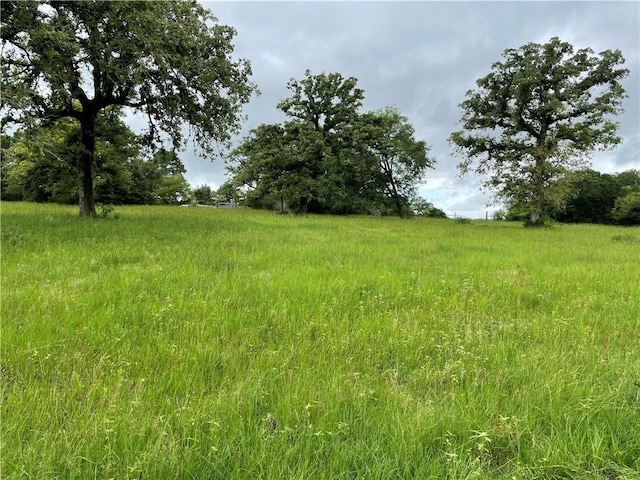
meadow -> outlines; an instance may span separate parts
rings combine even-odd
[[[570,479],[627,480],[640,478],[640,229],[591,225],[568,225],[529,230],[516,223],[477,221],[462,225],[450,220],[311,216],[300,218],[261,211],[168,207],[116,207],[116,219],[79,220],[76,207],[3,202],[1,206],[1,479]]]

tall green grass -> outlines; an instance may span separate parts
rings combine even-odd
[[[640,479],[640,230],[576,225],[534,230],[510,223],[477,221],[467,226],[446,220],[311,216],[300,218],[246,210],[191,209],[172,207],[119,207],[116,220],[78,220],[74,207],[2,203],[2,359],[1,478],[79,479],[254,478],[339,479],[345,478],[522,479]]]

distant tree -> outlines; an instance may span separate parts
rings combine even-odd
[[[502,221],[506,220],[507,216],[507,212],[506,211],[502,209],[498,209],[493,212],[492,219],[496,221]]]
[[[358,125],[367,132],[364,137],[362,146],[367,153],[373,156],[375,165],[373,169],[382,193],[392,200],[397,214],[401,218],[405,216],[409,207],[410,199],[415,196],[417,185],[424,180],[425,171],[434,166],[435,161],[427,156],[428,148],[425,141],[415,140],[415,130],[406,117],[402,116],[396,108],[388,107],[379,111],[363,115]]]
[[[411,201],[410,206],[413,211],[415,215],[434,218],[447,218],[446,213],[442,210],[436,207],[425,199],[418,196],[414,196]]]
[[[193,199],[197,204],[208,205],[213,205],[215,202],[215,193],[213,189],[208,185],[204,184],[193,189],[192,194]]]
[[[216,19],[195,0],[169,1],[28,1],[6,0],[0,3],[2,51],[1,63],[2,93],[2,126],[11,121],[27,123],[37,120],[47,122],[70,117],[79,123],[81,151],[76,165],[80,216],[95,216],[94,188],[96,125],[98,113],[112,105],[127,107],[145,116],[149,123],[148,140],[159,140],[161,132],[167,133],[176,147],[184,142],[183,124],[189,124],[194,141],[207,152],[211,152],[215,143],[228,141],[231,133],[238,128],[241,107],[256,89],[248,79],[251,71],[247,60],[232,61],[234,28],[217,24]]]
[[[426,170],[436,163],[427,155],[428,148],[425,142],[415,139],[415,131],[406,118],[394,107],[363,114],[359,112],[365,93],[357,87],[357,80],[352,77],[346,79],[337,73],[314,75],[307,71],[304,79],[289,81],[292,96],[277,105],[290,119],[283,124],[261,125],[252,131],[232,154],[229,170],[233,175],[233,183],[247,189],[246,199],[249,206],[267,206],[278,205],[281,211],[287,209],[303,215],[310,208],[315,212],[346,213],[373,211],[385,213],[391,208],[402,217],[409,210],[409,202]]]
[[[14,132],[9,145],[3,151],[4,182],[2,186],[3,198],[33,201],[50,201],[62,203],[78,203],[77,176],[77,157],[81,155],[79,142],[80,134],[80,126],[70,119],[63,118],[49,124],[34,125]],[[97,117],[98,133],[95,140],[96,199],[101,203],[127,203],[127,197],[133,187],[129,164],[140,152],[139,138],[121,121],[119,113],[112,109],[104,109]]]
[[[293,151],[286,158],[296,164],[294,169],[289,169],[296,178],[298,196],[295,209],[298,214],[305,214],[310,200],[321,197],[326,205],[332,196],[338,196],[346,176],[340,175],[341,163],[344,159],[342,153],[350,148],[352,141],[349,134],[351,127],[358,118],[358,111],[362,104],[364,93],[357,85],[357,80],[353,77],[344,78],[340,73],[312,75],[308,69],[303,80],[291,79],[287,86],[292,93],[290,97],[280,102],[277,107],[291,119],[284,127],[289,137],[287,144]],[[291,181],[287,183],[291,187],[295,183]],[[297,137],[295,142],[291,141],[293,136]]]
[[[175,152],[163,149],[153,152],[149,158],[142,158],[140,140],[120,119],[118,115],[107,109],[98,114],[95,157],[95,197],[97,202],[105,204],[180,203],[190,196],[190,188],[184,176],[185,167]],[[76,159],[81,147],[78,143],[80,128],[77,123],[67,119],[60,119],[48,126],[40,125],[18,131],[5,142],[7,147],[3,151],[3,173],[2,194],[5,199],[76,204],[78,200]]]
[[[158,185],[154,191],[154,195],[158,202],[165,204],[178,204],[190,201],[191,195],[190,186],[182,174],[176,174],[161,177]]]
[[[565,206],[554,217],[557,221],[573,223],[612,223],[611,211],[620,192],[620,186],[615,176],[588,169],[571,174],[568,179],[569,187],[568,197]]]
[[[613,208],[611,214],[614,222],[623,225],[640,225],[640,170],[630,170],[619,173],[616,178],[620,186],[620,195],[616,200]]]
[[[514,221],[525,222],[529,221],[530,217],[530,212],[528,206],[520,202],[515,199],[511,199],[506,202],[506,209],[505,220],[510,221]]]
[[[4,199],[10,199],[42,202],[52,200],[64,203],[71,202],[78,196],[73,180],[74,166],[68,162],[78,151],[74,148],[78,131],[70,121],[58,121],[54,127],[37,129],[25,129],[15,132],[11,138],[9,147],[3,150],[2,161],[4,174],[2,195]]]
[[[612,212],[612,216],[615,222],[621,225],[640,225],[640,191],[632,191],[618,198],[615,202]]]
[[[291,79],[288,84],[288,89],[292,92],[291,96],[278,104],[278,109],[282,110],[287,116],[313,126],[313,131],[325,134],[338,133],[343,126],[352,124],[357,116],[364,97],[364,91],[357,87],[357,79],[353,77],[345,78],[338,73],[312,75],[308,69],[303,80]],[[339,137],[332,140],[340,140]]]
[[[152,193],[153,203],[174,204],[181,203],[189,200],[191,194],[189,185],[184,176],[186,170],[182,162],[179,158],[176,152],[162,148],[156,151],[150,159],[145,163],[146,177],[148,187]]]
[[[233,184],[247,188],[247,201],[250,206],[262,207],[280,202],[281,210],[290,205],[295,208],[300,205],[300,199],[303,195],[307,198],[315,194],[314,173],[306,162],[299,133],[301,125],[297,123],[289,123],[286,127],[276,124],[263,124],[252,130],[239,146],[232,153],[232,162],[227,169],[234,175]]]
[[[612,215],[613,208],[618,199],[634,191],[640,191],[640,172],[636,170],[630,170],[615,174],[608,174],[586,169],[567,175],[565,181],[568,186],[568,197],[564,208],[556,212],[553,216],[556,221],[578,223],[596,223],[607,224],[616,222]]]
[[[15,140],[15,135],[0,134],[0,196],[2,200],[15,200],[20,199],[15,197],[8,192],[9,185],[8,178],[9,173],[16,159],[11,159],[8,155],[8,153]]]
[[[277,204],[281,210],[288,209],[304,216],[312,203],[314,210],[335,210],[341,199],[345,198],[344,189],[349,169],[343,165],[344,151],[352,144],[349,135],[352,124],[358,117],[358,110],[362,103],[363,93],[357,86],[357,80],[351,77],[346,79],[337,73],[313,75],[307,70],[302,80],[291,79],[287,85],[292,95],[277,105],[289,119],[282,124],[261,125],[252,131],[232,153],[229,169],[233,176],[233,183],[246,189],[246,200],[248,205],[261,207]]]
[[[223,183],[218,189],[215,193],[217,201],[232,202],[236,204],[243,200],[241,191],[237,187],[233,182],[228,180]]]
[[[611,117],[621,112],[625,92],[620,81],[628,75],[628,70],[619,67],[625,62],[621,52],[608,50],[596,54],[589,48],[575,51],[571,44],[553,38],[546,44],[529,43],[517,49],[506,49],[503,55],[504,60],[493,65],[491,73],[477,81],[477,89],[467,92],[466,99],[461,105],[464,112],[461,121],[463,129],[452,133],[449,140],[456,148],[456,153],[465,158],[458,166],[464,174],[470,171],[486,176],[485,186],[495,191],[499,198],[516,200],[519,204],[528,206],[530,224],[537,224],[551,206],[561,204],[566,193],[556,180],[566,172],[584,165],[585,157],[597,148],[610,148],[620,143],[615,122]]]
[[[640,191],[640,170],[635,169],[619,172],[616,176],[616,180],[620,186],[622,190],[633,191]]]

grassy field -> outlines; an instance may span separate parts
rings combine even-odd
[[[531,230],[518,224],[478,221],[466,226],[448,220],[313,216],[298,218],[265,212],[167,207],[119,207],[114,220],[79,220],[75,207],[5,203],[1,207],[2,341],[1,479],[130,479],[640,479],[640,229],[577,225]]]

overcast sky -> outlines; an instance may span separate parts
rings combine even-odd
[[[621,49],[631,74],[624,82],[629,98],[625,102],[625,113],[618,118],[624,143],[615,150],[596,154],[592,166],[602,172],[613,172],[640,167],[640,51],[640,2],[621,2],[331,2],[201,2],[224,24],[237,28],[234,57],[251,60],[254,81],[262,92],[245,107],[247,119],[240,138],[262,123],[282,122],[285,116],[275,108],[278,102],[290,95],[285,85],[292,77],[302,79],[307,68],[314,74],[338,72],[345,77],[354,76],[365,93],[364,111],[395,105],[415,127],[417,137],[427,142],[438,165],[429,172],[420,194],[450,215],[484,217],[491,196],[481,192],[479,179],[472,176],[459,178],[456,166],[460,159],[454,158],[446,138],[458,127],[461,111],[458,106],[477,79],[487,74],[505,49],[519,47],[529,42],[545,43],[555,35],[579,48],[590,47],[597,53],[606,49]],[[180,154],[187,168],[187,178],[193,187],[206,183],[217,188],[225,179],[224,162],[198,159],[188,150]]]

